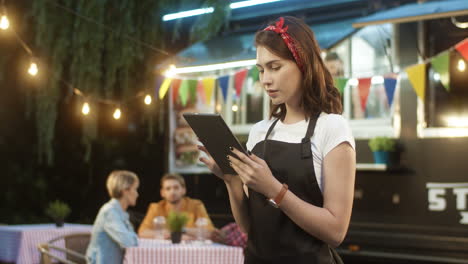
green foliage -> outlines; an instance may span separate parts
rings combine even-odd
[[[89,97],[126,103],[140,91],[154,89],[155,65],[172,55],[163,51],[167,44],[161,18],[163,14],[185,10],[189,6],[215,6],[215,13],[201,16],[191,26],[190,41],[196,41],[206,39],[220,30],[229,14],[226,7],[230,2],[219,0],[162,0],[158,1],[150,0],[129,1],[125,0],[103,0],[97,1],[75,0],[52,1],[48,0],[36,0],[31,2],[31,13],[28,17],[34,37],[32,49],[40,61],[39,65],[41,84],[29,95],[34,99],[32,103],[34,108],[30,111],[35,114],[38,144],[37,146],[39,162],[51,165],[54,159],[53,148],[59,105],[65,97],[71,94],[71,89],[60,80],[68,82]],[[98,137],[97,118],[90,115],[82,124],[83,136],[82,141],[85,147],[85,160],[88,160],[91,154],[92,143]],[[152,126],[155,113],[147,112],[145,120]],[[175,32],[181,25],[181,18],[174,27]],[[153,129],[147,130],[152,133]],[[151,134],[148,138],[153,139]]]
[[[396,150],[396,142],[394,139],[387,137],[375,137],[371,139],[370,139],[368,143],[368,144],[370,148],[373,152],[378,151],[386,151],[391,152]]]
[[[65,203],[59,200],[55,200],[49,204],[46,210],[45,214],[55,220],[64,220],[71,212],[71,210],[69,206]]]
[[[171,211],[168,215],[167,222],[168,227],[171,232],[178,232],[182,231],[183,227],[184,227],[188,220],[188,217],[186,213],[182,212]]]

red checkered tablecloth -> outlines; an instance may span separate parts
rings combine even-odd
[[[37,245],[40,243],[44,243],[57,237],[68,234],[86,232],[91,232],[92,228],[92,225],[69,224],[65,224],[64,227],[58,228],[53,224],[35,224],[33,225],[22,225],[0,226],[0,261],[11,262],[18,264],[35,264],[40,262],[40,254]]]
[[[211,244],[201,243],[190,243],[174,244],[151,239],[139,239],[139,246],[127,248],[126,250],[124,262],[126,264],[181,264],[185,263],[192,264],[242,264],[244,260],[243,250],[242,248],[210,243]]]

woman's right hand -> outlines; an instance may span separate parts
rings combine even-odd
[[[223,174],[221,170],[212,157],[204,146],[200,145],[197,146],[199,150],[204,152],[207,156],[207,158],[202,156],[199,160],[205,164],[210,170],[211,172],[221,179],[227,183],[230,183],[232,179],[235,175],[229,174]]]

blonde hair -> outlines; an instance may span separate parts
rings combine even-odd
[[[184,178],[181,175],[173,173],[167,173],[161,178],[160,182],[160,186],[162,190],[164,181],[169,180],[174,180],[178,181],[181,185],[181,186],[185,188],[186,186]]]
[[[118,199],[122,197],[122,193],[124,189],[129,189],[134,183],[139,181],[138,176],[134,173],[130,171],[122,170],[115,170],[110,173],[107,179],[106,186],[109,194],[111,198],[115,198]]]

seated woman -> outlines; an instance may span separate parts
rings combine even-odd
[[[137,236],[129,220],[129,216],[126,211],[129,206],[135,206],[138,195],[137,191],[139,184],[139,180],[136,174],[129,171],[120,170],[111,172],[107,180],[106,186],[111,200],[101,207],[94,223],[92,233],[91,240],[86,253],[87,262],[91,264],[112,263],[122,263],[124,250],[125,247],[137,246],[138,243]]]

